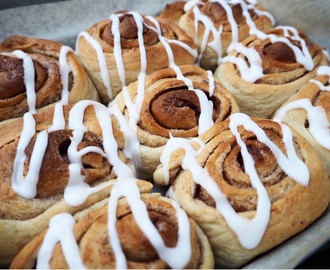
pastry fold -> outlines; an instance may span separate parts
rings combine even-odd
[[[236,119],[237,114],[229,120],[217,123],[208,131],[199,137],[200,141],[186,142],[181,141],[173,143],[174,147],[164,151],[170,157],[157,168],[154,177],[171,184],[168,194],[175,199],[190,217],[194,219],[208,237],[214,253],[216,267],[224,267],[235,268],[241,267],[253,258],[273,248],[306,228],[324,212],[329,202],[330,196],[330,184],[324,164],[311,145],[298,133],[292,129],[291,134],[287,125],[283,126],[271,120],[243,118],[243,120]]]
[[[213,71],[217,68],[223,56],[227,55],[228,52],[232,50],[232,45],[250,36],[250,31],[252,32],[256,29],[263,31],[273,28],[274,20],[271,14],[267,12],[261,5],[249,3],[245,1],[234,1],[234,3],[228,3],[231,1],[206,1],[192,1],[188,2],[180,1],[167,5],[161,13],[159,17],[170,18],[173,20],[194,40],[199,52],[199,56],[197,62],[202,68]]]
[[[27,37],[23,36],[9,36],[0,43],[0,121],[20,117],[26,112],[30,110],[37,110],[60,101],[64,103],[74,103],[80,100],[86,99],[93,100],[100,100],[98,94],[91,80],[76,56],[73,50],[55,41],[38,38]]]
[[[118,174],[113,171],[113,166],[120,161],[133,171],[133,167],[122,151],[124,144],[124,137],[115,120],[112,120],[106,107],[97,102],[85,100],[73,105],[64,105],[58,104],[54,107],[50,107],[33,115],[28,113],[14,121],[0,128],[1,139],[0,152],[0,229],[2,234],[0,242],[0,258],[1,264],[8,264],[24,245],[46,228],[51,217],[58,213],[67,212],[73,214],[109,196],[109,191]],[[108,152],[107,147],[111,147],[112,157]],[[107,130],[104,125],[108,125]],[[148,185],[151,190],[151,184]]]
[[[139,113],[136,123],[136,133],[137,139],[140,145],[141,165],[140,171],[144,177],[150,179],[160,160],[159,160],[165,145],[170,136],[188,138],[196,137],[217,122],[227,119],[232,114],[239,110],[236,102],[232,95],[213,77],[212,73],[193,65],[185,65],[180,67],[174,68],[166,68],[155,72],[146,76],[144,87],[141,86],[139,81],[130,84],[127,88],[127,93],[126,98],[124,92],[120,93],[113,102],[118,107],[121,114],[125,116],[127,123],[135,124],[136,113]],[[132,110],[130,104],[127,100],[128,94],[136,110]],[[210,113],[205,113],[208,109]]]
[[[292,27],[280,26],[271,30],[251,36],[244,40],[241,45],[236,47],[223,61],[216,70],[214,74],[235,97],[242,112],[255,117],[270,118],[278,108],[311,79],[315,76],[318,68],[323,65],[327,65],[328,60],[323,47],[311,42],[307,36]]]
[[[308,140],[315,150],[319,153],[326,165],[329,176],[330,174],[330,137],[329,133],[330,119],[330,66],[321,66],[317,71],[316,77],[312,79],[275,112],[273,118],[281,118],[281,121],[291,126]]]
[[[144,73],[148,74],[154,71],[167,67],[172,63],[179,65],[188,64],[193,64],[196,58],[196,52],[195,45],[192,39],[174,23],[168,20],[144,15],[134,12],[122,12],[115,14],[111,14],[110,19],[97,22],[84,32],[80,33],[77,38],[76,50],[79,57],[93,81],[99,92],[102,102],[106,104],[110,102],[122,89],[126,85],[137,80],[140,73]]]
[[[184,257],[185,251],[177,251],[182,255],[164,259],[160,258],[166,253],[158,248],[153,246],[148,237],[139,226],[140,217],[132,210],[129,200],[125,198],[118,199],[116,214],[116,223],[114,231],[110,231],[108,227],[109,219],[109,209],[108,204],[96,209],[84,216],[76,217],[77,221],[71,231],[78,249],[78,253],[68,252],[66,254],[60,242],[50,251],[49,267],[53,269],[64,268],[69,268],[68,262],[80,261],[83,266],[89,269],[109,269],[117,268],[118,264],[117,260],[125,261],[127,269],[160,269],[171,268],[167,262],[179,261]],[[177,210],[174,206],[173,201],[156,193],[150,194],[145,193],[141,195],[141,200],[146,208],[147,214],[153,226],[165,245],[163,250],[170,249],[174,249],[178,246],[180,241],[185,241],[182,237],[187,234],[190,239],[183,248],[191,249],[189,261],[182,267],[192,269],[198,269],[213,268],[214,264],[212,251],[206,237],[201,230],[193,220],[189,218],[187,224],[182,224],[178,217]],[[42,244],[45,244],[48,234],[56,238],[56,233],[52,233],[50,228],[30,242],[16,257],[11,265],[11,268],[31,268],[38,263],[38,253]],[[111,239],[115,237],[119,239],[119,246],[115,247],[111,245]],[[117,259],[116,255],[118,250],[122,250],[124,258]],[[184,233],[180,232],[179,226],[183,226]],[[76,255],[81,258],[71,258]],[[145,226],[146,220],[141,226]]]

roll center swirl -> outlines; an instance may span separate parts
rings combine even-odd
[[[198,125],[198,121],[200,113],[200,107],[199,100],[196,94],[192,91],[182,89],[182,90],[171,91],[164,93],[159,96],[152,102],[151,107],[151,111],[156,121],[161,125],[169,129],[189,129],[193,128]]]
[[[143,20],[142,29],[139,29],[138,25],[136,20],[132,14],[124,14],[119,16],[119,28],[117,33],[113,33],[111,28],[113,23],[111,21],[105,28],[102,34],[102,39],[112,46],[114,46],[114,35],[119,34],[121,41],[121,47],[124,49],[128,49],[134,47],[139,47],[138,35],[139,31],[142,31],[144,43],[145,46],[150,46],[158,42],[158,36],[157,32],[149,28],[145,25],[153,25],[144,17]]]

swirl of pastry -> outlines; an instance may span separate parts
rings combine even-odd
[[[242,43],[235,46],[235,50],[225,57],[217,69],[214,74],[236,98],[242,112],[252,116],[266,118],[270,118],[278,107],[286,101],[314,76],[319,66],[328,64],[328,58],[323,48],[317,44],[313,43],[302,33],[292,27],[283,26],[277,27],[264,33],[259,31],[254,35],[245,39]]]
[[[106,104],[110,101],[121,91],[123,87],[137,80],[140,74],[149,73],[169,66],[172,61],[179,65],[194,63],[197,55],[195,45],[192,39],[187,35],[174,23],[168,20],[149,16],[145,16],[135,12],[122,12],[110,15],[110,19],[97,22],[86,31],[81,32],[77,38],[76,50],[79,57],[96,86],[99,92],[102,102]]]
[[[330,199],[330,184],[324,164],[312,147],[301,135],[286,125],[267,119],[251,119],[247,115],[239,113],[231,116],[229,120],[223,121],[216,124],[196,140],[187,142],[177,138],[172,138],[163,154],[165,158],[154,174],[160,180],[172,183],[168,194],[175,199],[190,217],[194,219],[208,237],[214,252],[216,267],[240,267],[256,256],[278,245],[290,237],[300,232],[320,216],[326,208]]]
[[[187,223],[181,224],[173,201],[156,193],[151,194],[143,193],[140,198],[146,206],[147,214],[152,226],[160,237],[159,241],[166,247],[162,250],[170,249],[179,252],[180,256],[172,256],[172,258],[164,258],[163,252],[147,238],[155,234],[146,235],[140,227],[146,224],[140,223],[142,216],[136,216],[127,198],[122,198],[118,201],[116,219],[116,231],[109,231],[108,227],[109,219],[109,210],[107,204],[78,219],[70,231],[74,242],[68,243],[69,238],[59,237],[64,234],[60,230],[61,223],[65,223],[67,216],[56,216],[52,221],[48,230],[30,242],[16,257],[11,265],[11,268],[29,268],[35,265],[42,266],[47,255],[43,255],[43,247],[51,245],[47,241],[50,237],[61,240],[56,243],[49,256],[49,265],[50,269],[84,267],[88,269],[113,269],[118,267],[118,261],[125,261],[127,269],[160,269],[171,268],[171,262],[184,260],[186,251],[191,250],[188,261],[182,268],[197,269],[213,268],[214,264],[212,250],[206,237],[202,231],[192,219],[188,219]],[[116,236],[119,240],[119,247],[111,247],[111,239]],[[187,246],[180,246],[180,242],[186,242],[182,238],[185,233],[191,236],[186,243]],[[116,249],[121,249],[123,253],[123,258],[116,258]],[[64,247],[65,244],[69,244],[71,248],[67,253]],[[180,231],[182,229],[186,230],[183,235]],[[185,247],[185,251],[176,249]],[[80,251],[74,252],[76,246]]]
[[[68,47],[54,41],[50,40],[20,36],[9,36],[0,43],[0,121],[20,117],[26,112],[40,109],[60,101],[64,103],[74,103],[82,99],[99,100],[98,94],[93,84],[72,50]]]
[[[63,212],[74,213],[91,205],[109,196],[109,190],[117,174],[112,167],[117,160],[134,169],[130,162],[121,151],[124,145],[124,137],[115,120],[111,118],[106,107],[95,101],[84,100],[74,104],[63,105],[59,103],[35,114],[26,113],[23,118],[19,118],[4,126],[0,130],[1,137],[0,172],[0,228],[2,235],[0,242],[0,263],[9,263],[22,247],[37,234],[46,228],[51,217],[56,214]],[[106,147],[111,147],[112,155]]]
[[[283,122],[291,126],[307,139],[309,142],[317,151],[325,162],[329,176],[330,174],[330,134],[329,136],[330,124],[330,66],[320,66],[317,71],[316,77],[312,79],[275,112],[274,119],[279,119]]]
[[[140,171],[144,177],[149,179],[160,161],[160,157],[164,147],[170,136],[178,137],[191,138],[196,137],[205,131],[216,122],[222,121],[226,119],[232,114],[239,110],[236,102],[232,95],[217,81],[213,77],[212,72],[204,70],[194,65],[186,65],[175,68],[167,68],[154,72],[146,77],[143,89],[139,81],[132,83],[127,87],[127,91],[133,104],[135,109],[132,109],[130,103],[125,96],[125,91],[119,94],[114,101],[118,107],[122,115],[126,116],[126,121],[135,131],[139,145],[141,160]]]
[[[249,36],[249,32],[255,29],[264,31],[272,28],[274,23],[272,15],[265,11],[261,5],[249,3],[245,1],[224,1],[220,0],[214,1],[190,1],[186,2],[180,1],[167,5],[160,15],[161,17],[174,19],[180,27],[194,40],[199,52],[199,56],[197,62],[202,68],[214,71],[219,64],[223,56],[227,55],[228,52],[231,51],[234,44],[241,41]]]

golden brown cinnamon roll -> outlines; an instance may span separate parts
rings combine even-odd
[[[238,112],[238,107],[235,100],[232,96],[218,81],[214,80],[212,73],[193,65],[185,65],[180,67],[163,69],[150,74],[146,77],[145,84],[141,87],[140,81],[130,84],[127,88],[127,96],[126,91],[119,94],[114,101],[121,114],[125,116],[127,124],[134,127],[133,129],[136,134],[139,146],[139,150],[141,157],[140,172],[149,180],[156,167],[159,163],[160,156],[166,143],[171,136],[189,138],[197,137],[201,133],[207,130],[214,122],[218,122],[226,119],[233,113]],[[129,94],[130,100],[126,99]]]
[[[37,110],[60,101],[64,103],[74,103],[82,99],[99,100],[98,93],[84,69],[72,50],[68,47],[54,41],[37,38],[26,37],[22,36],[11,36],[0,42],[0,121],[19,117],[29,110]]]
[[[124,137],[115,120],[111,119],[107,108],[97,102],[84,100],[72,105],[63,105],[59,103],[54,107],[50,107],[35,114],[27,113],[24,116],[0,128],[1,139],[0,146],[0,228],[2,235],[0,242],[0,258],[1,264],[8,264],[24,245],[39,233],[46,228],[51,217],[58,213],[67,212],[73,214],[109,196],[109,191],[118,175],[118,169],[114,169],[117,163],[123,163],[122,167],[133,172],[134,168],[122,152],[124,145]],[[146,187],[151,189],[149,182]]]
[[[191,142],[173,138],[164,151],[164,159],[154,175],[161,181],[172,183],[169,193],[180,205],[199,225],[207,236],[214,252],[216,267],[228,267],[235,268],[240,267],[256,256],[278,245],[287,239],[303,230],[323,213],[330,201],[330,184],[324,164],[312,147],[301,135],[287,126],[270,120],[262,119],[252,119],[244,114],[234,114],[227,120],[216,124],[196,140]]]
[[[283,122],[289,125],[295,129],[308,140],[314,148],[320,154],[326,165],[329,176],[330,174],[330,138],[329,134],[330,116],[330,66],[320,66],[317,71],[316,77],[311,80],[276,111],[273,118],[279,118]]]
[[[72,268],[84,266],[89,269],[120,268],[124,265],[128,269],[158,269],[173,268],[180,264],[180,268],[199,269],[213,268],[214,264],[212,251],[206,237],[194,221],[183,214],[184,222],[174,206],[174,202],[167,198],[155,193],[153,194],[141,194],[141,200],[146,207],[147,218],[149,223],[136,213],[128,199],[123,198],[118,201],[116,219],[115,230],[109,230],[109,207],[106,205],[91,212],[77,221],[69,232],[76,242],[70,244],[71,248],[67,253],[63,247],[64,239],[50,250],[49,268]],[[51,224],[48,230],[31,241],[16,257],[11,265],[11,268],[31,268],[35,265],[43,266],[42,260],[44,259],[43,247],[51,243],[47,242],[47,236],[58,237],[53,228],[61,224]],[[55,217],[53,223],[58,219],[58,223],[69,218],[65,217]],[[112,245],[112,237],[119,240],[119,246]],[[146,231],[146,224],[150,224],[155,231]],[[119,251],[123,251],[123,258],[117,257]],[[77,247],[79,252],[72,252],[73,247]],[[172,257],[167,256],[165,252],[172,253]],[[161,250],[160,245],[165,245]],[[161,238],[156,240],[156,236]],[[156,247],[155,243],[160,243]],[[72,264],[75,260],[77,264]]]
[[[77,39],[76,50],[81,61],[89,73],[99,92],[102,102],[107,104],[110,101],[120,92],[123,87],[137,80],[140,74],[148,73],[167,67],[173,62],[178,65],[189,64],[193,64],[196,58],[196,52],[193,40],[188,36],[174,23],[170,21],[149,16],[145,16],[135,12],[124,12],[116,14],[112,14],[109,20],[100,21],[91,26],[86,32],[81,32]]]
[[[312,42],[302,33],[292,27],[286,27],[282,26],[266,32],[266,34],[260,32],[246,39],[236,47],[234,51],[229,54],[218,67],[214,74],[235,97],[242,112],[252,116],[270,118],[278,107],[286,101],[315,75],[318,67],[328,63],[327,57],[322,47]]]
[[[248,37],[250,34],[255,28],[261,31],[267,30],[273,27],[274,20],[270,14],[264,10],[264,8],[258,4],[250,4],[243,0],[232,3],[228,3],[228,1],[190,1],[186,2],[180,1],[167,5],[160,15],[160,17],[169,18],[176,21],[179,26],[195,41],[199,52],[198,63],[202,68],[214,71],[217,67],[222,57],[226,55],[228,51],[232,50],[232,44],[239,42]]]

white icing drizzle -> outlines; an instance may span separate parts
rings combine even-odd
[[[52,125],[48,130],[48,132],[57,131],[55,130],[65,129],[65,121],[63,108],[63,104],[59,103],[58,102],[55,106],[54,110],[54,114],[53,118]]]
[[[330,91],[330,67],[328,66],[320,66],[317,71],[317,74],[315,75],[320,76],[325,75],[329,77],[327,85],[329,86],[326,86],[321,83],[321,82],[315,79],[312,79],[308,82],[311,82],[315,84],[319,87],[320,91]]]
[[[131,208],[131,210],[139,227],[159,254],[159,257],[166,262],[171,268],[178,269],[184,268],[190,260],[191,255],[189,222],[185,212],[175,203],[173,201],[173,207],[175,207],[179,226],[178,234],[179,238],[177,245],[172,248],[167,247],[159,233],[152,223],[147,212],[146,206],[142,200],[138,191],[137,186],[131,184],[133,178],[121,178],[112,191],[109,199],[108,220],[108,229],[111,236],[110,243],[115,253],[116,261],[116,268],[121,269],[127,269],[127,263],[121,247],[115,225],[116,223],[116,209],[118,200],[122,197],[126,197]],[[126,187],[130,184],[130,188]],[[180,253],[180,257],[176,255]]]
[[[110,104],[109,102],[109,110],[110,114],[115,116],[119,124],[119,126],[123,133],[125,138],[125,146],[123,150],[123,152],[127,158],[131,159],[133,161],[135,169],[139,171],[134,174],[143,176],[140,170],[141,166],[140,149],[140,144],[137,138],[137,135],[132,130],[124,115],[123,115],[115,102],[111,102]]]
[[[62,93],[61,98],[62,96],[61,103],[64,104],[68,104],[69,100],[69,88],[68,90],[69,84],[69,74],[72,70],[70,66],[67,61],[67,55],[69,52],[73,52],[73,51],[70,47],[66,46],[61,46],[59,60],[60,71],[62,86]]]
[[[312,78],[309,82],[316,84],[318,86],[320,91],[328,91],[329,93],[330,89],[330,83],[329,86],[327,86],[323,85],[320,81],[313,79]]]
[[[317,71],[317,74],[315,75],[319,76],[324,75],[328,75],[330,77],[330,66],[320,66]],[[329,85],[330,83],[330,78],[329,79]]]
[[[55,216],[50,220],[48,232],[45,237],[37,256],[37,262],[36,269],[50,269],[49,261],[57,243],[60,242],[62,247],[62,250],[67,261],[68,265],[70,269],[86,269],[82,261],[80,254],[79,248],[76,242],[73,232],[73,227],[76,222],[70,214],[66,213],[62,213]]]
[[[170,159],[171,155],[173,151],[180,148],[180,146],[184,146],[188,143],[192,142],[196,142],[199,146],[199,150],[197,150],[195,155],[199,154],[205,146],[205,145],[202,141],[197,138],[188,139],[182,138],[177,138],[173,137],[170,133],[170,139],[165,146],[164,150],[160,158],[160,161],[163,166],[164,184],[167,185],[169,184],[169,170],[168,163]],[[184,149],[187,147],[183,147]],[[184,154],[187,155],[187,154],[188,153]]]
[[[205,28],[200,48],[200,52],[197,59],[196,64],[199,65],[208,44],[218,55],[218,59],[217,63],[219,64],[221,60],[222,56],[222,49],[221,36],[223,29],[221,25],[218,31],[215,27],[213,23],[210,18],[204,15],[202,15],[200,10],[196,5],[194,8],[193,6],[193,11],[195,19],[194,23],[195,29],[195,33],[197,33],[198,32],[199,22],[202,22]],[[212,42],[208,43],[208,39],[210,35],[210,33],[212,33],[214,38]],[[195,43],[197,43],[198,39],[198,38],[197,34],[195,38]]]
[[[249,249],[255,248],[260,242],[267,227],[270,218],[271,204],[267,192],[260,179],[255,168],[253,158],[249,153],[245,144],[242,140],[238,131],[238,126],[243,126],[247,131],[251,131],[256,135],[257,139],[267,145],[273,153],[279,165],[288,176],[305,186],[309,183],[309,171],[307,167],[298,157],[294,148],[291,131],[288,126],[281,124],[283,136],[283,141],[286,147],[287,153],[286,157],[277,146],[269,139],[264,131],[253,121],[247,115],[240,113],[236,113],[230,116],[230,129],[241,149],[241,153],[243,158],[245,172],[250,176],[252,186],[256,189],[258,200],[256,214],[252,219],[245,218],[236,213],[225,196],[210,176],[207,170],[198,163],[195,157],[203,148],[203,144],[200,142],[200,149],[196,151],[193,148],[190,140],[171,137],[164,150],[161,160],[164,171],[165,184],[168,183],[169,172],[168,169],[168,164],[171,155],[176,149],[183,148],[185,152],[181,165],[184,170],[189,170],[195,183],[201,185],[212,197],[215,201],[217,209],[225,219],[232,230],[234,231],[243,247]],[[170,188],[167,195],[175,199],[173,189]]]
[[[264,75],[263,73],[262,62],[261,58],[258,52],[253,48],[249,48],[245,46],[241,43],[240,43],[235,46],[235,51],[244,55],[247,59],[247,61],[241,58],[234,56],[230,55],[223,58],[222,63],[229,62],[233,63],[237,65],[240,71],[241,77],[244,80],[248,82],[254,82],[263,77]]]
[[[256,135],[258,140],[268,146],[274,155],[279,165],[288,176],[295,180],[302,185],[307,186],[309,181],[309,171],[305,163],[299,159],[295,150],[293,143],[292,134],[288,126],[280,123],[282,129],[283,139],[287,152],[287,158],[283,153],[268,137],[264,131],[253,121],[246,115],[241,113],[236,113],[230,117],[230,125],[232,133],[233,133],[232,125],[236,126],[241,125],[247,130],[252,132]]]
[[[103,83],[107,90],[107,94],[111,100],[113,96],[110,81],[108,69],[105,56],[103,52],[103,50],[100,44],[91,36],[87,33],[88,32],[83,31],[78,34],[76,44],[76,53],[79,53],[78,49],[78,45],[81,37],[84,37],[89,44],[93,47],[96,52],[99,64],[100,69],[100,73],[102,80]]]
[[[290,102],[278,110],[274,118],[275,121],[281,122],[289,111],[298,109],[302,109],[306,111],[307,117],[309,124],[308,131],[319,145],[326,149],[330,150],[330,125],[325,111],[322,106],[313,106],[310,99],[305,98]],[[320,76],[325,75],[329,76],[328,85],[330,85],[330,66],[320,66],[317,70],[316,76]],[[317,85],[320,91],[330,91],[330,86],[323,85],[320,81],[312,78],[309,82]]]
[[[232,36],[232,40],[227,50],[228,51],[230,51],[232,46],[237,43],[238,43],[239,39],[239,31],[237,23],[234,17],[234,15],[231,6],[228,4],[231,3],[224,0],[217,0],[213,2],[218,2],[225,10],[227,15],[228,21],[231,27]],[[234,2],[231,4],[241,4],[241,5],[243,9],[243,1],[237,1],[239,2]]]
[[[308,130],[317,142],[323,147],[330,150],[330,125],[323,107],[321,106],[313,106],[308,98],[298,100],[294,101],[287,104],[279,110],[276,114],[274,118],[275,121],[281,122],[289,111],[297,109],[303,109],[306,111],[309,124]]]
[[[23,128],[19,142],[17,148],[17,152],[14,160],[12,178],[11,178],[13,190],[22,196],[31,199],[35,197],[37,192],[36,188],[37,182],[39,178],[39,172],[41,167],[40,158],[36,157],[36,154],[34,154],[34,158],[31,157],[28,175],[26,176],[23,175],[24,164],[26,160],[25,150],[33,136],[35,135],[35,121],[32,113],[24,113],[23,122]],[[39,140],[39,144],[36,143],[34,148],[33,153],[38,153],[42,155],[45,151],[45,147],[40,144],[40,138]],[[45,138],[43,131],[40,137],[42,141],[46,144],[47,142],[47,135]]]
[[[73,206],[78,206],[85,202],[90,195],[99,191],[107,186],[112,185],[112,183],[108,183],[100,185],[94,187],[90,187],[87,183],[84,182],[84,176],[80,173],[83,168],[82,159],[81,159],[83,155],[89,152],[94,152],[99,154],[104,157],[107,157],[107,154],[99,148],[91,146],[78,150],[78,145],[82,140],[84,134],[87,130],[83,122],[85,109],[89,106],[93,106],[96,111],[97,119],[102,128],[102,133],[104,140],[103,145],[107,144],[105,138],[112,136],[112,130],[105,130],[107,124],[112,128],[108,109],[100,103],[93,101],[83,100],[78,103],[70,110],[69,121],[69,129],[73,130],[73,135],[71,138],[71,142],[67,151],[70,163],[69,168],[69,181],[64,192],[64,198],[67,203]],[[108,159],[110,163],[112,159]],[[106,123],[109,121],[110,124]]]
[[[269,12],[260,10],[261,9],[257,9],[255,6],[257,3],[257,1],[246,1],[252,4],[247,7],[250,9],[252,8],[255,13],[260,17],[262,16],[266,16],[271,22],[272,25],[275,25],[275,20],[273,16]],[[249,22],[251,18],[250,16],[246,16],[244,15]],[[244,14],[247,11],[243,11]],[[250,29],[252,29],[251,27]]]
[[[24,82],[26,89],[27,101],[29,110],[32,114],[36,113],[36,103],[35,82],[35,71],[32,58],[27,54],[20,50],[16,50],[12,52],[5,52],[0,54],[5,55],[14,55],[19,58],[23,59],[24,77]]]
[[[213,78],[213,73],[211,71],[207,71],[208,75],[209,85],[209,96],[212,97],[214,93],[215,85],[214,76]]]
[[[299,36],[298,30],[293,27],[287,26],[278,26],[280,27],[276,27],[276,29],[282,29],[285,37],[291,38],[298,41],[301,47],[301,49],[297,46],[293,45],[287,38],[283,38],[277,37],[274,35],[267,35],[267,38],[270,38],[273,43],[278,42],[282,42],[287,44],[293,51],[296,57],[297,62],[304,66],[305,70],[311,71],[314,67],[314,63],[311,55],[309,52],[308,48],[304,39]]]
[[[121,39],[119,29],[119,15],[113,14],[109,17],[112,22],[112,26],[111,30],[113,34],[114,38],[114,44],[113,49],[118,72],[122,86],[122,90],[125,103],[129,113],[129,120],[128,127],[125,122],[121,122],[122,126],[129,131],[124,133],[125,137],[125,147],[124,151],[125,153],[129,152],[134,164],[136,168],[141,168],[141,159],[139,141],[137,137],[137,124],[139,120],[139,116],[143,99],[144,93],[144,83],[146,74],[146,70],[147,62],[142,30],[143,28],[143,20],[142,16],[135,12],[131,12],[131,14],[135,20],[138,28],[138,38],[140,53],[141,69],[139,75],[137,99],[135,105],[130,97],[126,84],[126,74],[122,56]]]
[[[198,56],[198,54],[197,49],[194,49],[192,48],[187,44],[181,41],[177,40],[167,39],[167,42],[170,43],[176,44],[182,47],[183,48],[190,54],[195,58],[199,57]]]

